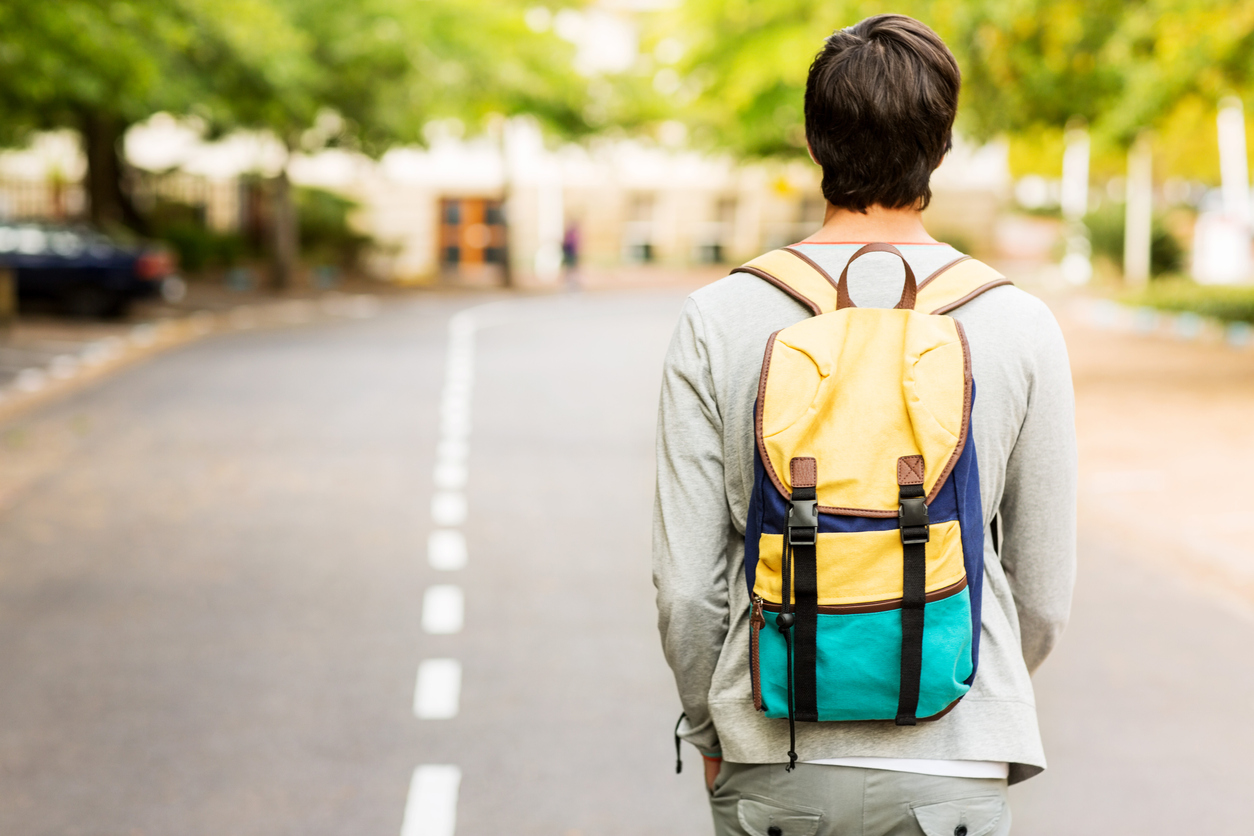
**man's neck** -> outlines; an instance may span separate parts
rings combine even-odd
[[[922,223],[922,213],[914,209],[887,209],[879,205],[870,206],[865,213],[835,207],[828,203],[823,227],[805,240],[812,242],[853,243],[886,242],[891,243],[937,243],[927,232]]]

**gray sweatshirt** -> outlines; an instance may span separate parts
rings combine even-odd
[[[952,313],[966,329],[977,390],[972,415],[985,522],[985,571],[979,670],[972,688],[954,710],[939,720],[901,728],[890,722],[799,723],[796,748],[802,761],[848,756],[1009,762],[1011,784],[1045,769],[1030,675],[1053,649],[1068,619],[1075,572],[1076,454],[1073,393],[1065,344],[1054,317],[1041,301],[1012,286],[993,289]],[[734,274],[693,293],[686,302],[666,357],[659,411],[653,561],[661,638],[687,716],[680,735],[704,752],[742,763],[785,762],[788,749],[788,720],[766,718],[754,709],[749,674],[749,601],[743,570],[743,539],[753,478],[753,408],[765,345],[770,334],[805,319],[810,313],[774,286],[752,275]],[[894,255],[870,253],[853,264],[849,278],[852,298],[859,306],[892,307],[901,293],[902,269]],[[899,246],[920,280],[960,255],[946,245]],[[835,278],[858,245],[816,244],[799,247]],[[1002,546],[996,550],[988,525],[1000,511]]]

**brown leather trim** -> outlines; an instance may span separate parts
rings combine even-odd
[[[949,461],[938,477],[926,501],[930,506],[955,466],[967,443],[969,433],[970,417],[973,399],[973,380],[969,344],[962,324],[956,320],[953,320],[962,347],[964,363],[964,399],[962,425],[959,440]]]
[[[898,509],[886,510],[879,510],[826,506],[818,505],[818,512],[824,513],[873,518],[896,518],[899,514]]]
[[[956,259],[940,267],[918,284],[918,290],[920,291],[927,285],[949,269],[964,261],[971,260],[973,256],[963,255]]]
[[[987,291],[997,287],[1014,284],[1008,279],[1003,278],[988,283],[977,288],[965,296],[957,300],[947,304],[931,312],[934,315],[941,315],[946,314],[958,308]]]
[[[899,486],[914,485],[922,485],[925,480],[925,465],[923,457],[919,455],[899,457],[897,465],[897,478]]]
[[[890,611],[901,608],[902,598],[856,604],[817,606],[818,614],[860,614]],[[950,597],[959,593],[967,587],[968,583],[965,574],[962,579],[948,586],[926,594],[924,603],[930,603]],[[763,602],[762,606],[765,611],[777,612],[781,611],[781,605],[767,602]]]
[[[818,304],[808,298],[781,280],[767,272],[758,268],[747,266],[741,266],[732,270],[731,273],[745,273],[757,276],[780,289],[807,308],[816,316],[820,315],[822,311]]]
[[[830,274],[814,261],[803,253],[790,247],[783,247],[783,251],[788,252],[804,262],[821,275],[835,288],[837,283]]]
[[[952,702],[943,710],[933,715],[926,717],[916,718],[921,722],[928,722],[935,721],[940,719],[952,711],[962,699],[962,695]]]
[[[793,488],[817,488],[817,464],[816,459],[809,457],[795,457],[790,460],[790,480]]]
[[[790,491],[786,490],[774,468],[766,449],[763,435],[764,405],[768,370],[776,339],[780,332],[778,330],[769,337],[764,354],[755,407],[755,437],[759,455],[762,461],[764,469],[782,496],[786,497],[790,496]]]
[[[883,252],[896,255],[902,262],[905,274],[902,295],[894,309],[913,309],[916,301],[917,293],[917,283],[912,269],[902,253],[894,245],[883,243],[871,243],[863,246],[850,257],[843,270],[837,283],[837,310],[855,307],[848,292],[847,279],[848,270],[854,261],[864,255],[875,252]]]

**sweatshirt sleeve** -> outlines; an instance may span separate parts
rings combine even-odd
[[[689,299],[674,334],[664,364],[656,443],[657,482],[653,528],[653,570],[663,651],[676,679],[682,708],[687,717],[678,733],[707,755],[719,754],[718,736],[709,714],[708,699],[713,675],[728,629],[727,543],[732,521],[725,490],[722,427],[699,310]]]
[[[1001,558],[1017,607],[1023,655],[1029,672],[1035,672],[1057,643],[1068,621],[1076,570],[1077,458],[1073,390],[1068,355],[1061,331],[1051,314],[1043,309],[1044,321],[1039,329],[1028,367],[1028,403],[1024,419],[1007,464],[1005,487],[1000,507],[1003,526]]]

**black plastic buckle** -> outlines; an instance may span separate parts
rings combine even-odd
[[[787,523],[788,543],[793,546],[802,545],[815,545],[817,538],[818,519],[817,500],[791,500]]]
[[[924,497],[904,497],[900,499],[899,514],[899,521],[903,545],[920,544],[929,542],[930,536],[928,508]]]

